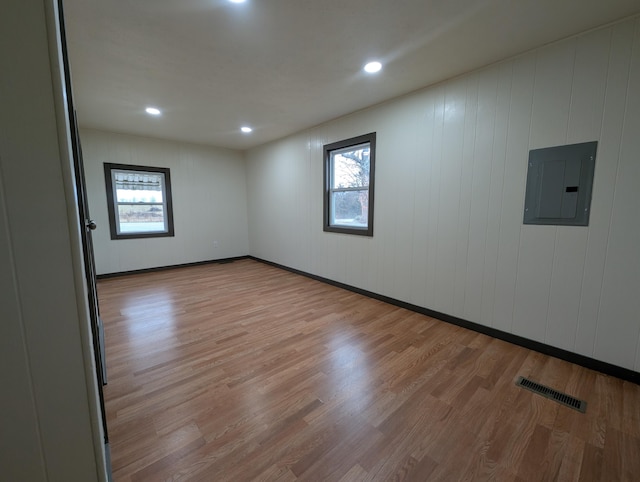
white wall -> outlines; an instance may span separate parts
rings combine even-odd
[[[102,274],[248,255],[248,249],[245,165],[241,152],[231,150],[82,129],[81,136],[91,217],[99,224],[93,236],[95,250],[97,273]],[[111,240],[110,236],[103,163],[116,163],[170,168],[175,232],[175,237],[123,240]]]
[[[250,252],[255,256],[631,369],[640,370],[640,21],[638,17],[552,45],[247,152]],[[522,225],[527,162],[529,149],[595,140],[599,141],[589,228]],[[368,238],[322,232],[322,145],[376,130],[377,151],[374,238]]]
[[[68,141],[68,131],[56,106],[63,106],[62,91],[51,79],[57,72],[50,69],[58,60],[54,52],[51,64],[48,35],[55,35],[57,25],[50,21],[54,2],[47,0],[10,0],[3,3],[0,19],[0,106],[0,282],[0,479],[14,481],[82,481],[105,480],[106,474],[101,456],[102,443],[95,400],[96,388],[88,336],[86,292],[82,284],[82,258],[74,246],[79,246],[79,223],[73,197],[70,160],[58,140],[60,125]]]

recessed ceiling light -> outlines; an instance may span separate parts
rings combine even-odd
[[[364,67],[364,70],[368,73],[375,73],[381,70],[382,66],[383,65],[379,62],[375,61],[367,63]]]
[[[240,128],[243,133],[248,133],[252,132],[253,129],[252,128],[247,126],[244,126]]]
[[[228,0],[232,3],[243,3],[247,0]]]
[[[148,114],[152,115],[157,116],[161,114],[161,112],[158,108],[152,107],[147,107],[145,110]]]

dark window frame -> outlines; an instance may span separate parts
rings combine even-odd
[[[366,134],[324,145],[323,150],[324,174],[323,231],[373,237],[374,203],[375,166],[376,150],[376,132]],[[370,148],[369,165],[368,206],[367,226],[362,228],[356,227],[348,227],[331,224],[331,195],[332,191],[331,186],[331,155],[333,151],[342,150],[346,148],[359,146],[357,145],[368,143]]]
[[[174,228],[172,196],[170,169],[157,167],[108,163],[104,163],[104,169],[110,232],[112,240],[148,238],[169,237],[174,237]],[[117,203],[114,197],[114,192],[112,178],[112,170],[160,173],[164,175],[164,204],[166,209],[167,225],[167,231],[146,233],[142,232],[124,233],[118,233],[117,227],[116,208]]]

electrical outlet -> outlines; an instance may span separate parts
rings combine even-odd
[[[213,246],[214,248],[218,248],[219,246],[219,242],[216,240],[213,241]]]

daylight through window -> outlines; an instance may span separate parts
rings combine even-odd
[[[375,132],[324,146],[325,171],[324,231],[373,236],[373,190],[375,151]]]
[[[112,164],[105,163],[105,172],[111,235],[111,239],[170,236],[174,235],[173,225],[170,180],[169,169]]]

